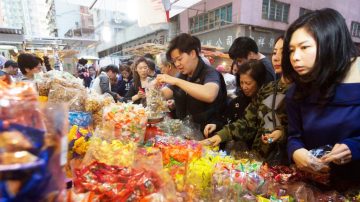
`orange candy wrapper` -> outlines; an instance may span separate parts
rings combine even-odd
[[[128,142],[132,141],[137,143],[141,143],[144,141],[144,137],[146,128],[147,117],[145,111],[145,110],[142,106],[126,103],[119,103],[117,104],[113,104],[109,106],[104,109],[104,123],[107,123],[109,125],[113,125],[115,130],[115,136],[123,141]]]

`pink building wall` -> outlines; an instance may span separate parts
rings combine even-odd
[[[205,7],[206,12],[207,12],[227,4],[232,3],[233,24],[241,24],[258,26],[268,28],[280,30],[286,30],[291,23],[299,17],[300,8],[303,8],[313,10],[327,7],[336,9],[343,15],[346,20],[349,30],[352,21],[360,22],[360,0],[280,0],[278,1],[290,4],[288,23],[286,23],[262,19],[262,4],[263,0],[204,0],[190,8],[194,9],[198,9],[198,11],[192,10],[186,10],[180,14],[180,28],[181,32],[189,32],[189,17],[191,17],[203,13]],[[353,37],[354,42],[360,42],[360,38]]]

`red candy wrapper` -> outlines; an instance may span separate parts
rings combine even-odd
[[[111,166],[94,161],[93,163],[81,169],[77,169],[75,172],[74,184],[78,192],[82,193],[90,191],[94,192],[96,194],[100,195],[100,201],[137,201],[153,193],[155,193],[161,188],[161,179],[155,172],[120,166]]]

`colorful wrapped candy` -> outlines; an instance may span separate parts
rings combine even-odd
[[[86,127],[90,126],[92,119],[91,114],[86,112],[69,112],[69,125],[74,126],[72,125],[76,125],[82,127]]]
[[[78,192],[85,192],[92,191],[96,194],[100,195],[99,200],[102,201],[138,201],[147,196],[158,191],[160,188],[162,183],[160,177],[155,173],[151,171],[147,171],[140,169],[136,169],[124,166],[111,166],[96,161],[81,169],[77,169],[75,172],[74,184]]]
[[[105,163],[109,165],[116,165],[129,166],[133,164],[135,157],[135,152],[137,148],[134,142],[125,143],[119,140],[114,139],[112,140],[104,140],[99,137],[92,137],[91,144],[88,151],[85,156],[84,163],[90,163],[94,161]]]
[[[68,143],[69,141],[68,150],[68,158],[69,160],[75,158],[83,158],[87,151],[89,147],[90,143],[90,138],[92,137],[93,133],[87,129],[80,127],[76,125],[73,125],[68,134]]]
[[[165,165],[169,163],[173,160],[180,162],[189,162],[193,160],[194,159],[199,158],[202,154],[202,145],[195,141],[189,140],[185,140],[178,138],[170,136],[156,136],[153,140],[153,146],[158,148],[161,150],[164,164]]]
[[[265,164],[261,166],[260,174],[265,178],[270,181],[279,183],[283,184],[296,181],[300,181],[302,178],[302,176],[298,173],[296,168],[292,167],[278,165],[276,166],[269,166],[266,164]]]
[[[211,185],[216,164],[221,163],[227,163],[231,164],[236,162],[236,160],[229,156],[224,156],[220,153],[215,152],[204,156],[201,158],[195,159],[188,164],[186,176],[186,187],[187,191],[192,190],[196,196],[205,199],[209,199],[206,197],[210,197],[209,193],[211,193],[212,186]]]
[[[127,103],[120,103],[118,104],[113,104],[105,108],[104,113],[104,121],[110,123],[108,124],[114,125],[115,131],[115,136],[124,141],[133,141],[141,144],[144,140],[144,134],[146,129],[146,125],[147,117],[145,113],[145,109],[141,106]]]
[[[165,112],[169,112],[169,109],[166,101],[160,89],[160,86],[155,84],[156,83],[152,83],[145,89],[146,91],[146,109],[148,116],[149,119],[156,119],[161,118],[163,117]]]

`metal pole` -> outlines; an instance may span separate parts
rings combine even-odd
[[[99,0],[94,0],[94,1],[89,8],[89,10],[91,10],[97,2]]]

